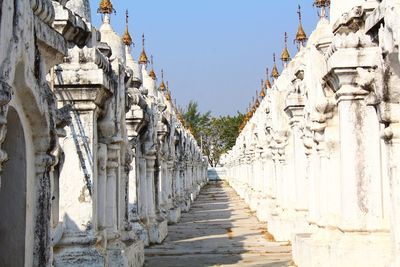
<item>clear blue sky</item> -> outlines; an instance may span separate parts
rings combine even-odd
[[[308,36],[314,28],[318,20],[317,11],[312,5],[313,1],[296,0],[137,0],[114,0],[113,4],[117,14],[112,16],[112,24],[115,31],[119,33],[123,33],[125,22],[125,9],[129,9],[130,17],[130,31],[136,45],[133,51],[136,60],[141,49],[141,34],[146,33],[146,50],[149,56],[153,53],[155,60],[155,68],[159,78],[161,68],[165,69],[165,78],[169,81],[172,97],[176,99],[179,106],[186,106],[191,99],[197,101],[201,111],[211,111],[215,115],[232,115],[239,111],[244,112],[256,90],[260,89],[260,79],[265,77],[265,67],[272,67],[272,53],[276,51],[278,59],[283,47],[285,30],[289,35],[289,48],[293,58],[297,50],[293,42],[298,24],[297,7],[299,3],[302,7],[303,25]],[[92,18],[94,26],[98,28],[101,23],[101,16],[96,13],[100,0],[91,0]],[[282,66],[279,62],[278,68],[281,72]]]

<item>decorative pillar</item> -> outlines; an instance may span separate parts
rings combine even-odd
[[[120,147],[119,143],[112,143],[107,146],[107,153],[108,157],[107,164],[107,170],[106,193],[105,197],[106,199],[106,224],[107,230],[108,240],[112,240],[119,237],[118,220],[118,213],[117,190],[119,182],[119,167],[120,157],[119,159],[120,151]]]
[[[72,114],[72,123],[66,130],[66,137],[60,139],[60,145],[65,154],[64,169],[60,172],[59,185],[61,189],[59,201],[60,208],[59,213],[64,232],[59,242],[53,246],[56,246],[54,261],[54,266],[71,264],[71,254],[75,257],[82,257],[83,264],[95,264],[104,265],[106,260],[105,250],[107,237],[104,230],[106,226],[105,209],[106,174],[107,148],[99,139],[99,131],[98,122],[101,115],[108,107],[109,99],[112,94],[109,87],[110,83],[109,76],[105,74],[110,72],[111,68],[107,58],[95,48],[87,48],[87,63],[79,63],[79,48],[74,48],[69,50],[69,61],[59,65],[56,71],[55,93],[60,107],[70,103],[73,107]],[[76,77],[82,75],[87,76],[89,80],[83,80]],[[80,248],[77,255],[76,248]],[[79,64],[80,68],[75,68]],[[95,246],[96,242],[99,246]]]
[[[308,183],[306,175],[306,167],[307,163],[302,137],[303,137],[304,117],[304,108],[305,106],[303,97],[302,80],[304,77],[304,71],[300,70],[296,73],[296,78],[294,82],[295,90],[290,93],[289,94],[286,99],[286,106],[285,111],[289,118],[289,124],[291,128],[291,141],[292,145],[291,160],[293,165],[291,170],[293,178],[291,187],[295,190],[289,194],[291,194],[290,201],[291,208],[295,210],[294,227],[293,232],[300,232],[302,233],[307,231],[306,213],[308,209],[308,202],[306,197],[308,194]]]
[[[154,182],[154,171],[156,156],[152,154],[147,154],[146,156],[145,154],[146,166],[146,180],[147,196],[146,194],[147,202],[147,211],[148,219],[151,223],[152,222],[156,219],[155,194],[155,190],[156,190]]]
[[[380,136],[380,127],[373,99],[374,77],[374,67],[379,65],[380,59],[380,51],[363,32],[360,28],[347,26],[352,25],[363,26],[362,18],[365,14],[362,7],[356,7],[335,27],[334,32],[340,41],[333,41],[335,45],[328,60],[330,71],[326,78],[327,82],[335,87],[339,116],[340,128],[341,170],[341,199],[342,203],[341,216],[338,227],[343,233],[340,239],[332,248],[333,255],[342,255],[342,257],[331,259],[337,266],[372,265],[378,266],[383,262],[388,261],[387,245],[390,241],[384,211],[382,184]]]

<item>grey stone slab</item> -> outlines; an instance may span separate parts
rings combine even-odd
[[[146,249],[146,267],[181,267],[220,266],[255,266],[276,267],[287,266],[291,258],[291,247],[285,242],[275,242],[267,230],[265,224],[259,222],[246,205],[231,188],[222,183],[211,183],[204,188],[188,213],[183,214],[181,222],[169,227],[169,234],[163,244],[152,246]]]

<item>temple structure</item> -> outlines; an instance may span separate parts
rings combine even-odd
[[[147,54],[144,34],[142,38],[142,48],[136,60],[133,54],[128,11],[125,16],[126,27],[122,37],[113,30],[112,23],[115,11],[110,0],[100,0],[98,11],[102,17],[102,25],[97,29],[91,21],[89,0],[0,0],[0,266],[97,266],[142,266],[144,262],[144,247],[163,242],[168,233],[168,225],[179,222],[182,213],[188,211],[206,181],[208,162],[172,100],[170,89],[162,71],[159,80],[153,66],[153,57]],[[276,241],[288,241],[292,244],[293,266],[306,267],[396,267],[400,266],[400,156],[400,1],[394,0],[315,0],[314,5],[320,9],[320,20],[309,37],[305,33],[299,8],[299,24],[295,37],[299,51],[291,56],[287,43],[291,33],[285,33],[282,53],[273,56],[275,62],[250,107],[235,146],[222,158],[229,182],[266,226]],[[277,62],[280,58],[283,64],[281,74]]]
[[[267,81],[260,98],[248,112],[242,131],[233,149],[224,157],[230,183],[257,214],[259,219],[267,223],[270,233],[279,241],[290,241],[293,247],[294,265],[302,267],[319,266],[400,266],[400,212],[399,133],[399,56],[400,2],[395,0],[336,0],[332,1],[318,0],[314,4],[321,9],[320,20],[308,40],[301,23],[301,16],[296,38],[299,50],[291,60],[286,45],[281,56],[284,67],[280,76],[275,64],[273,71],[273,82],[271,87]],[[328,21],[327,14],[329,6],[331,15]]]
[[[98,10],[104,21],[98,30],[91,24],[89,0],[0,0],[0,149],[1,176],[0,199],[0,266],[143,266],[145,245],[162,242],[168,233],[168,224],[179,222],[181,212],[187,212],[206,180],[207,162],[193,136],[184,126],[163,79],[159,87],[154,70],[148,70],[148,61],[144,45],[139,60],[135,61],[131,51],[132,41],[128,26],[128,13],[124,36],[119,36],[112,28],[113,7],[110,0],[101,0]]]

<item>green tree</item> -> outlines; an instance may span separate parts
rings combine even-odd
[[[210,165],[215,166],[219,164],[220,159],[221,155],[229,151],[235,144],[237,138],[239,134],[239,128],[244,118],[244,115],[238,112],[237,116],[222,116],[213,118],[211,122],[209,131],[207,136],[209,141],[208,146],[211,149],[205,153],[209,159]]]
[[[239,134],[239,128],[245,116],[238,112],[236,116],[229,116],[211,117],[211,112],[201,113],[196,102],[190,101],[186,109],[182,112],[185,122],[185,127],[191,130],[194,136],[203,149],[203,153],[208,159],[210,165],[214,167],[218,165],[220,160],[221,155],[230,150],[234,145]]]
[[[211,119],[211,112],[209,111],[203,114],[199,111],[198,104],[194,101],[190,101],[184,112],[182,112],[185,123],[185,128],[190,129],[192,133],[195,138],[199,143],[200,145],[202,133],[203,132],[205,128],[207,128],[210,123]]]

